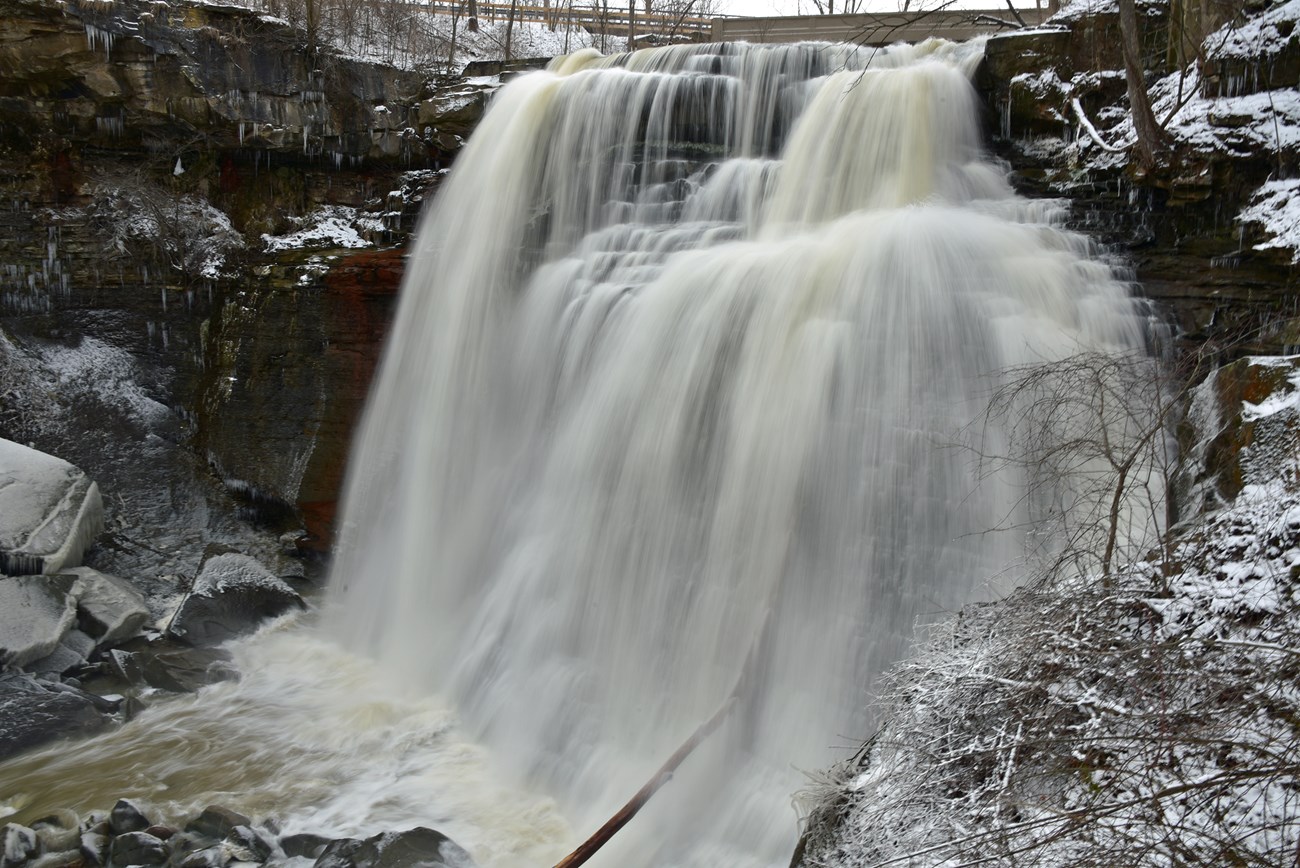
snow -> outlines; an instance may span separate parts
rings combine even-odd
[[[346,248],[365,248],[373,245],[358,230],[358,225],[365,227],[364,218],[359,218],[355,208],[344,206],[323,206],[300,220],[303,227],[286,235],[276,236],[265,234],[261,236],[267,252],[278,252],[297,249]]]
[[[101,402],[113,405],[127,412],[130,417],[144,424],[159,424],[170,418],[170,409],[147,395],[138,382],[139,374],[135,360],[129,353],[97,338],[87,336],[74,346],[55,344],[40,346],[38,355],[46,371],[54,377],[58,389],[65,391],[80,390],[93,392]]]
[[[208,596],[215,596],[234,590],[267,589],[279,594],[297,596],[295,591],[284,581],[270,572],[259,562],[250,556],[236,553],[227,553],[210,558],[203,565],[192,587],[193,593]]]
[[[1300,357],[1248,359],[1247,366],[1289,370],[1272,396],[1222,407],[1213,375],[1196,391],[1190,415],[1202,447],[1189,452],[1193,463],[1208,455],[1224,420],[1241,419],[1253,427],[1240,456],[1245,485],[1232,504],[1189,521],[1167,547],[1109,577],[1051,575],[997,603],[969,607],[935,629],[925,650],[889,675],[884,700],[887,715],[880,732],[826,781],[811,786],[806,866],[1039,865],[1291,864],[1300,845],[1300,750],[1293,724],[1300,712],[1300,681],[1295,677],[1300,626]]]
[[[1261,226],[1267,238],[1253,247],[1257,250],[1275,249],[1289,249],[1292,253],[1292,262],[1300,265],[1300,178],[1269,181],[1256,191],[1249,206],[1241,212],[1238,218],[1243,224],[1256,224]]]
[[[63,568],[80,564],[82,555],[103,528],[103,506],[98,486],[80,470],[64,460],[8,440],[0,439],[0,574],[53,573]]]
[[[1300,20],[1300,0],[1288,0],[1243,23],[1236,21],[1230,22],[1204,40],[1208,56],[1212,58],[1257,58],[1263,55],[1276,55],[1296,39],[1294,29],[1296,22]]]

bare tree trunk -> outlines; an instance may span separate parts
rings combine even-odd
[[[633,41],[635,37],[636,9],[636,0],[629,0],[628,13],[627,47],[628,52],[633,49]]]
[[[452,8],[452,22],[449,47],[448,52],[448,71],[453,74],[459,71],[457,68],[455,58],[457,46],[457,28],[459,20],[459,16],[460,4],[454,4]]]
[[[551,0],[543,0],[543,16],[544,22],[550,32],[554,32],[556,28],[555,19],[552,12]]]
[[[467,19],[467,29],[472,32],[479,32],[478,9],[478,5],[477,0],[468,0]]]
[[[511,0],[511,4],[508,16],[505,37],[505,44],[504,49],[505,61],[508,62],[512,60],[512,35],[514,23],[517,11],[517,6],[518,0]]]
[[[1145,81],[1140,40],[1140,35],[1135,0],[1119,0],[1120,26],[1128,94],[1135,133],[1139,164],[1143,170],[1149,170],[1156,165],[1158,152],[1162,150],[1162,132],[1154,117]]]

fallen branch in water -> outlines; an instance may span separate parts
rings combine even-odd
[[[649,800],[671,777],[684,760],[719,726],[740,699],[754,671],[762,647],[766,644],[773,612],[768,608],[763,623],[750,649],[732,692],[711,717],[695,730],[649,781],[616,813],[576,849],[555,865],[555,868],[575,868],[585,863],[625,825],[630,821]]]
[[[719,725],[736,702],[738,698],[734,695],[725,701],[719,709],[687,739],[649,781],[616,813],[592,835],[570,854],[556,864],[555,868],[575,868],[585,863],[627,823],[632,819],[662,785],[670,779],[675,771],[697,746]]]

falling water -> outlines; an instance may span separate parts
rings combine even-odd
[[[360,835],[422,823],[448,832],[486,866],[549,865],[618,808],[703,721],[734,699],[724,722],[596,862],[608,866],[785,866],[798,833],[791,794],[871,732],[865,708],[876,673],[905,651],[915,626],[982,594],[1024,554],[1020,537],[987,530],[1026,518],[1015,475],[980,477],[953,440],[984,404],[1002,369],[1075,352],[1140,346],[1140,320],[1107,266],[1088,260],[1084,241],[1054,226],[1055,206],[1019,200],[981,150],[971,75],[980,47],[934,43],[885,51],[821,45],[672,47],[603,59],[583,52],[502,88],[425,218],[410,263],[393,336],[353,456],[341,537],[321,629],[284,624],[235,648],[244,679],[154,707],[97,742],[40,751],[0,767],[0,804],[31,818],[56,807],[103,807],[118,795],[138,796],[175,820],[212,802],[277,819],[285,830]]]
[[[582,52],[503,89],[426,218],[410,263],[395,332],[354,453],[341,544],[333,575],[333,634],[408,681],[448,696],[506,773],[556,798],[579,830],[597,827],[730,695],[738,702],[724,723],[602,865],[784,865],[797,832],[790,801],[805,769],[819,768],[870,732],[863,708],[876,672],[904,652],[914,625],[969,601],[1022,550],[1014,535],[981,533],[1018,509],[1014,478],[979,479],[949,438],[978,411],[1001,369],[1089,348],[1134,348],[1141,339],[1132,307],[1106,267],[1082,258],[1082,243],[1051,225],[1051,208],[1017,199],[981,149],[970,73],[979,49],[935,43],[887,51],[821,46],[686,46],[603,59]]]

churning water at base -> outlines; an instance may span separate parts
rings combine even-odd
[[[485,864],[542,864],[561,855],[619,807],[701,723],[734,696],[726,721],[595,863],[610,866],[784,866],[798,834],[790,799],[806,778],[870,734],[865,707],[875,674],[905,651],[915,623],[956,609],[1023,555],[1023,539],[988,529],[1023,524],[1021,481],[1009,473],[981,479],[953,438],[979,411],[1004,368],[1079,352],[1140,347],[1140,320],[1107,267],[1089,260],[1083,240],[1055,228],[1052,205],[1019,200],[981,150],[970,76],[980,48],[932,43],[883,51],[821,45],[672,47],[605,59],[580,53],[502,89],[425,219],[408,270],[395,330],[354,454],[324,636],[263,637],[244,649],[252,669],[242,687],[222,685],[187,703],[239,733],[260,733],[277,757],[258,787],[294,829],[364,832],[425,822],[458,837]],[[244,702],[238,726],[220,700],[238,690],[279,698],[266,709]],[[429,699],[379,699],[376,672]],[[503,795],[506,787],[553,797],[569,828],[544,799]],[[378,661],[370,670],[332,643]],[[995,425],[984,445],[1001,448]],[[129,735],[147,741],[147,721]]]

